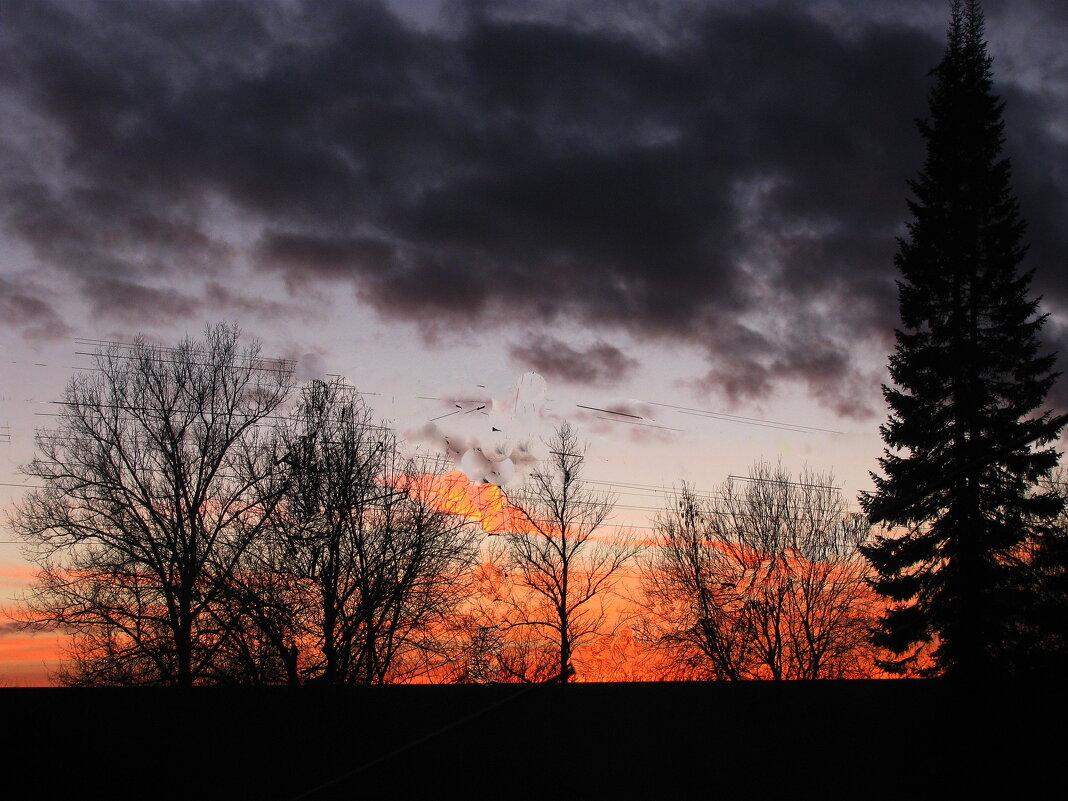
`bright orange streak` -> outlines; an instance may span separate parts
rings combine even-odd
[[[624,596],[638,596],[637,574],[628,571],[622,575],[618,594],[604,599],[611,633],[580,645],[573,654],[579,681],[631,681],[656,680],[670,674],[671,666],[656,649],[636,638],[629,622],[635,612]],[[532,531],[531,525],[518,510],[511,506],[501,489],[491,484],[472,484],[461,471],[453,471],[444,475],[421,475],[405,476],[389,483],[439,512],[454,514],[478,523],[488,534]],[[64,636],[57,633],[31,636],[9,630],[6,636],[0,636],[0,686],[14,679],[19,683],[47,684],[41,661],[57,664]],[[751,590],[765,582],[776,582],[803,572],[809,561],[796,551],[785,554],[774,572],[765,556],[733,544],[704,540],[702,546],[714,548],[733,560],[749,567],[739,590]],[[472,574],[471,580],[482,599],[496,594],[505,580],[494,565],[484,565]],[[0,582],[27,583],[36,571],[22,566],[0,565]],[[664,544],[651,538],[638,544],[653,547]],[[872,664],[868,669],[872,678],[884,675]],[[0,634],[3,630],[4,610],[0,608]]]
[[[16,628],[16,617],[7,609],[0,608],[0,686],[45,686],[49,685],[48,667],[57,667],[62,657],[62,647],[66,636],[58,632],[38,633],[26,633]]]
[[[58,634],[53,636],[28,634],[5,635],[0,641],[2,648],[0,655],[0,662],[10,664],[46,661],[57,661],[60,657],[60,647],[63,642],[63,636]]]
[[[25,565],[7,564],[0,564],[0,581],[25,585],[30,583],[36,576],[37,572],[37,568]]]
[[[412,482],[403,487],[418,500],[429,505],[436,511],[458,515],[479,523],[483,530],[490,535],[506,532],[532,531],[531,527],[520,512],[510,505],[500,488],[491,484],[473,484],[463,472],[457,470],[441,475],[428,475],[408,477]]]

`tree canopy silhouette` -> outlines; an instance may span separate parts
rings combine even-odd
[[[60,680],[74,684],[167,684],[183,686],[214,679],[220,653],[233,634],[234,619],[228,614],[227,587],[244,551],[261,530],[270,506],[279,500],[258,490],[264,479],[278,469],[259,444],[265,435],[259,424],[275,412],[291,390],[292,372],[288,364],[261,359],[257,343],[242,347],[237,328],[219,324],[208,329],[202,342],[186,339],[173,349],[152,345],[140,338],[130,347],[113,346],[95,357],[95,370],[75,375],[67,385],[58,429],[36,433],[38,455],[23,472],[41,482],[12,513],[11,525],[26,541],[27,554],[41,567],[24,608],[33,626],[62,628],[73,633],[70,659]]]
[[[609,534],[607,522],[615,505],[613,497],[592,491],[582,478],[585,446],[565,419],[547,442],[550,457],[535,469],[521,488],[508,494],[507,501],[514,510],[514,526],[502,533],[503,543],[495,554],[515,589],[502,627],[507,633],[526,632],[532,639],[517,638],[521,648],[512,648],[508,658],[501,662],[504,672],[524,681],[555,678],[566,682],[576,672],[571,660],[578,646],[606,633],[607,603],[624,565],[637,551],[625,533]],[[539,655],[529,653],[532,645]]]
[[[401,457],[394,432],[377,421],[358,393],[338,379],[330,383],[314,381],[304,387],[291,418],[279,427],[277,452],[283,453],[281,501],[272,505],[264,535],[248,550],[246,608],[255,611],[253,630],[266,636],[290,683],[312,680],[326,684],[383,683],[422,676],[450,656],[445,641],[450,617],[469,592],[467,575],[476,561],[479,530],[444,504],[433,505],[425,498],[438,475],[431,463]],[[267,484],[265,494],[274,498],[275,490]]]
[[[642,566],[643,638],[665,656],[675,678],[710,678],[723,680],[852,678],[869,675],[872,665],[868,634],[875,617],[874,595],[866,583],[868,566],[857,549],[870,530],[864,517],[850,514],[831,474],[804,470],[796,482],[785,468],[758,461],[744,480],[728,480],[710,495],[701,495],[684,484],[673,506],[657,516],[652,547]]]
[[[1041,411],[1054,380],[1054,356],[1040,353],[1038,334],[1045,320],[1030,290],[1032,271],[1022,269],[1024,224],[1010,186],[1010,163],[1002,155],[1003,105],[992,91],[992,61],[986,52],[983,17],[979,2],[953,2],[946,50],[934,71],[928,119],[917,124],[926,143],[926,161],[917,179],[910,182],[912,220],[896,254],[901,322],[888,368],[894,385],[883,389],[891,414],[880,430],[888,447],[880,461],[884,475],[873,475],[876,490],[860,499],[872,522],[900,528],[879,537],[865,552],[877,572],[875,588],[892,602],[874,642],[897,655],[891,666],[904,669],[923,647],[930,646],[929,672],[958,676],[994,675],[1019,668],[1020,616],[1033,580],[1026,566],[1026,542],[1046,529],[1064,503],[1056,492],[1036,490],[1036,484],[1054,468],[1059,454],[1050,446],[1067,419]]]

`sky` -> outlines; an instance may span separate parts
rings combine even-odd
[[[707,490],[760,459],[831,472],[854,509],[882,450],[878,427],[887,414],[880,391],[898,317],[893,254],[907,218],[907,184],[923,163],[923,144],[913,120],[925,116],[930,71],[942,53],[949,4],[938,0],[769,2],[750,0],[578,2],[251,0],[4,0],[0,19],[0,504],[18,499],[36,427],[49,425],[64,385],[100,340],[128,342],[138,334],[170,344],[216,320],[234,321],[270,355],[298,359],[344,377],[415,447],[432,450],[435,437],[476,423],[443,418],[458,399],[507,398],[525,373],[543,376],[547,421],[569,418],[589,445],[585,474],[619,493],[619,523],[645,527],[659,489],[686,479]],[[1059,0],[984,3],[997,94],[1005,101],[1005,147],[1027,232],[1034,293],[1042,296],[1044,348],[1068,354],[1068,13]],[[10,608],[29,570],[6,529],[0,541],[0,609]],[[29,676],[4,657],[19,637],[0,617],[0,678]],[[1068,381],[1059,380],[1048,406],[1068,412]]]

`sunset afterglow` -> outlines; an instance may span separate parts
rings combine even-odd
[[[138,0],[11,0],[0,13],[0,328],[0,685],[258,685],[885,678],[934,674],[957,660],[1028,666],[1062,637],[1015,620],[1060,620],[1068,370],[1066,21],[1062,3],[655,0],[640,3],[411,0]]]

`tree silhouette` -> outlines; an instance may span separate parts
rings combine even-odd
[[[449,656],[444,637],[452,613],[468,594],[466,577],[477,557],[477,527],[444,507],[431,505],[427,499],[435,474],[425,463],[400,457],[394,432],[379,424],[356,391],[340,382],[314,381],[305,386],[291,420],[279,428],[277,450],[283,463],[281,501],[274,504],[263,536],[247,554],[246,608],[258,631],[274,645],[275,660],[285,666],[286,680],[291,683],[312,679],[326,684],[381,683],[422,675]]]
[[[139,337],[131,347],[111,347],[95,357],[95,371],[75,375],[67,386],[59,428],[36,433],[37,457],[23,471],[40,483],[13,512],[10,521],[40,569],[23,609],[32,625],[71,631],[71,657],[60,680],[74,684],[191,684],[215,678],[221,653],[234,633],[235,619],[228,614],[227,588],[244,551],[260,531],[268,508],[279,500],[257,490],[263,479],[278,469],[258,445],[264,434],[259,425],[279,407],[291,388],[291,370],[287,364],[262,360],[257,343],[242,348],[237,328],[219,325],[208,329],[203,342],[186,339],[173,349],[150,345]]]
[[[511,635],[504,672],[519,680],[539,680],[551,675],[565,681],[574,671],[571,660],[577,646],[603,632],[608,615],[606,602],[624,564],[634,555],[636,549],[621,536],[609,536],[603,528],[614,504],[611,497],[592,492],[582,480],[583,447],[570,425],[564,420],[548,442],[550,455],[519,490],[508,493],[507,500],[515,511],[513,529],[503,533],[501,564],[513,589],[506,606],[510,606],[500,627]]]
[[[804,471],[796,482],[786,470],[763,462],[755,464],[744,481],[729,480],[710,496],[702,496],[684,484],[673,506],[657,517],[652,548],[642,565],[640,606],[646,609],[640,631],[644,640],[666,656],[676,678],[749,679],[809,679],[868,676],[872,665],[868,634],[875,617],[874,595],[866,583],[869,568],[857,548],[869,533],[865,518],[850,514],[830,475]]]
[[[1067,418],[1039,412],[1055,378],[1052,355],[1040,355],[1037,335],[1046,317],[1036,313],[1038,300],[1030,296],[1031,271],[1022,271],[1024,225],[1010,187],[1010,164],[1002,155],[1002,104],[991,90],[991,60],[986,51],[979,2],[953,2],[946,50],[934,73],[928,120],[918,123],[928,151],[922,171],[910,184],[912,220],[896,254],[901,322],[889,368],[893,386],[883,388],[891,413],[881,432],[888,447],[879,462],[885,475],[873,475],[876,490],[860,499],[872,522],[898,528],[880,536],[865,552],[877,572],[875,588],[892,602],[874,642],[898,655],[891,667],[905,669],[923,646],[932,646],[930,671],[959,676],[991,674],[1014,669],[1019,631],[1019,614],[1033,579],[1021,563],[1026,540],[1055,517],[1063,502],[1055,492],[1033,492],[1036,482],[1053,468],[1059,456],[1053,448],[1035,449],[1054,440]]]
[[[1064,503],[1059,514],[1051,521],[1035,527],[1026,549],[1022,567],[1030,572],[1025,606],[1020,609],[1018,655],[1019,667],[1031,673],[1060,678],[1068,672],[1068,470],[1059,465],[1052,474],[1039,481],[1035,492],[1059,495]]]

